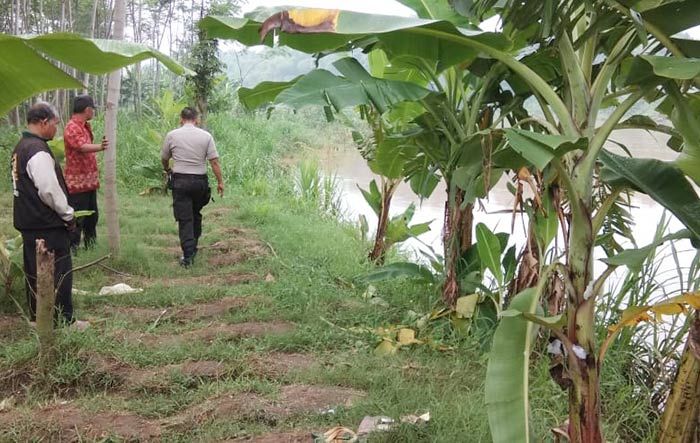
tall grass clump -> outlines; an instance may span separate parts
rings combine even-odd
[[[657,431],[657,423],[674,381],[680,359],[692,320],[692,315],[664,316],[656,322],[642,322],[633,327],[623,329],[611,346],[603,364],[603,379],[608,381],[602,385],[604,406],[607,410],[608,425],[613,424],[622,434],[629,435],[632,441],[652,441]],[[694,251],[685,247],[686,240],[671,240],[656,248],[652,248],[639,267],[626,268],[618,271],[618,277],[610,286],[600,301],[601,305],[598,335],[601,340],[610,333],[608,328],[620,321],[623,310],[630,306],[652,305],[665,299],[700,289],[700,256],[696,253],[689,263],[686,255]],[[659,242],[669,231],[669,219],[664,214],[659,221],[653,242]]]
[[[222,172],[228,188],[237,188],[252,196],[280,192],[292,194],[291,180],[282,178],[290,172],[281,167],[280,160],[296,156],[304,151],[323,147],[329,137],[319,138],[319,133],[337,135],[340,131],[339,127],[329,130],[329,124],[315,114],[298,114],[279,110],[269,120],[264,114],[246,113],[236,108],[229,111],[209,114],[206,128],[214,137],[221,158]],[[173,99],[154,103],[140,120],[133,115],[122,113],[119,117],[119,149],[117,170],[121,188],[140,191],[153,185],[160,167],[160,152],[162,141],[168,131],[177,127],[179,109],[186,104]],[[96,128],[101,127],[98,121]]]
[[[321,170],[319,163],[314,159],[304,159],[299,163],[296,184],[297,190],[302,201],[317,207],[323,214],[338,218],[341,216],[341,190],[338,178],[334,175],[324,175]]]

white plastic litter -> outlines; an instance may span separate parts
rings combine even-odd
[[[106,286],[101,288],[99,292],[99,296],[110,295],[121,295],[135,293],[139,293],[144,290],[140,288],[133,288],[126,284],[122,283],[119,283],[112,286]]]
[[[562,342],[558,339],[554,340],[548,344],[547,348],[547,352],[550,354],[555,355],[564,355],[564,350]]]
[[[587,354],[584,348],[579,345],[573,345],[573,349],[572,347],[573,352],[579,359],[584,360],[586,359],[587,355]]]

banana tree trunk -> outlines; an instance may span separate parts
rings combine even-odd
[[[699,356],[700,352],[700,317],[696,311],[694,323],[691,329],[688,339],[678,370],[677,376],[666,404],[661,423],[659,441],[665,443],[690,443],[697,440],[698,434],[698,420],[700,412],[700,361]]]
[[[397,180],[386,180],[382,179],[382,198],[380,212],[378,216],[378,221],[374,245],[372,250],[369,255],[369,259],[376,264],[381,265],[384,263],[387,249],[386,240],[386,233],[388,225],[390,208],[393,195],[399,183]]]
[[[508,306],[513,297],[525,289],[535,287],[539,281],[540,261],[540,253],[536,238],[534,226],[535,224],[534,218],[530,217],[528,224],[528,235],[526,247],[520,254],[519,259],[517,277],[511,281],[509,286],[506,300],[504,300],[504,306]],[[555,314],[550,308],[548,314]]]
[[[569,278],[572,284],[572,288],[567,305],[568,325],[567,331],[568,337],[575,348],[574,357],[569,359],[569,372],[573,382],[569,392],[569,432],[572,443],[602,443],[600,420],[599,369],[595,344],[595,299],[593,292],[593,256],[594,240],[591,211],[591,177],[584,177],[576,181],[578,193],[569,197],[576,200],[573,204],[576,208],[573,212],[569,250]]]
[[[443,288],[443,299],[448,306],[454,306],[460,295],[459,272],[459,262],[464,252],[472,246],[473,209],[473,204],[468,204],[462,209],[462,204],[464,200],[464,191],[454,188],[454,202],[450,197],[450,185],[448,181],[447,186],[448,199],[445,204],[445,216],[443,240],[445,255],[445,282]]]

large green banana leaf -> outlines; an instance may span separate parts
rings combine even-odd
[[[509,128],[504,131],[509,147],[521,156],[542,171],[554,158],[558,158],[566,153],[576,149],[584,150],[587,142],[585,138],[543,134],[524,130]]]
[[[74,34],[58,33],[35,36],[13,36],[0,33],[0,83],[3,89],[0,95],[0,114],[5,113],[24,100],[40,92],[55,89],[77,89],[83,87],[82,83],[55,66],[50,60],[56,60],[81,71],[93,74],[104,74],[128,65],[154,57],[177,75],[191,74],[191,72],[164,54],[139,44],[111,40],[87,39]]]
[[[672,56],[657,56],[643,55],[629,58],[621,64],[620,74],[616,82],[621,85],[639,85],[662,84],[668,96],[657,109],[668,116],[674,124],[674,130],[682,136],[684,141],[681,154],[675,163],[681,170],[697,184],[700,184],[700,120],[697,115],[700,108],[700,101],[695,94],[683,94],[677,84],[671,80],[700,80],[700,59],[694,58],[684,58]]]
[[[289,82],[264,82],[251,89],[241,88],[239,93],[242,103],[249,108],[255,108],[268,103],[286,105],[298,109],[308,106],[331,106],[337,111],[362,104],[372,104],[381,112],[386,111],[390,105],[405,101],[419,100],[430,94],[429,90],[412,83],[399,81],[380,79],[371,76],[359,62],[352,58],[342,58],[333,63],[334,67],[344,75],[339,76],[322,69],[318,69]]]
[[[671,36],[700,24],[700,9],[696,0],[663,0],[665,1],[647,2],[653,6],[641,13],[642,19],[652,24],[665,35]]]
[[[268,104],[274,103],[279,94],[293,86],[302,77],[300,76],[290,81],[284,82],[267,81],[261,82],[253,88],[240,87],[238,91],[239,98],[242,104],[249,110],[253,110]]]
[[[400,3],[414,10],[420,18],[444,20],[455,24],[455,25],[468,27],[470,24],[469,20],[464,16],[458,13],[453,6],[451,1],[445,0],[396,0]]]
[[[512,443],[532,441],[529,419],[528,387],[529,371],[529,358],[538,328],[537,324],[517,316],[512,317],[502,317],[494,335],[487,368],[485,390],[485,397],[492,439],[495,443]],[[528,288],[516,295],[510,305],[511,310],[527,313],[536,314],[539,297],[538,289]]]
[[[472,42],[503,51],[511,49],[511,43],[500,34],[460,28],[448,21],[406,17],[385,16],[348,11],[297,9],[286,11],[282,8],[258,8],[244,18],[209,16],[200,21],[200,26],[210,37],[236,40],[247,45],[262,44],[272,45],[273,40],[267,30],[280,26],[284,32],[279,33],[279,43],[307,53],[339,50],[352,42],[356,45],[366,45],[379,41],[384,49],[393,56],[412,55],[438,62],[444,68],[475,58],[479,53],[479,49]],[[286,19],[280,14],[288,14],[290,18]],[[290,27],[289,23],[297,24],[294,28]],[[262,40],[258,33],[265,35]]]
[[[256,108],[268,103],[285,105],[298,109],[308,106],[329,106],[337,111],[363,104],[369,104],[382,113],[388,111],[391,106],[401,102],[416,101],[425,97],[432,92],[414,83],[376,78],[371,76],[357,60],[348,57],[337,60],[332,64],[343,76],[338,76],[326,70],[318,69],[289,82],[264,82],[251,89],[241,88],[238,93],[242,103],[249,108]],[[415,155],[415,147],[408,145],[401,139],[388,138],[378,145],[374,160],[368,164],[375,173],[394,179],[402,177],[406,162]]]
[[[55,89],[82,88],[82,83],[58,68],[25,44],[21,39],[0,33],[0,85],[2,85],[2,93],[0,93],[0,113],[5,114],[22,101],[35,94],[47,90]]]
[[[669,163],[654,159],[630,158],[617,155],[604,150],[600,153],[600,159],[603,165],[601,177],[604,181],[614,186],[622,186],[634,189],[646,194],[673,213],[696,237],[700,239],[700,199],[690,183],[681,170]]]

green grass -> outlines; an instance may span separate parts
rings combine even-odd
[[[396,356],[382,357],[373,354],[379,338],[367,330],[405,323],[409,310],[424,314],[440,304],[437,289],[403,280],[377,284],[377,293],[388,302],[388,307],[373,305],[361,298],[365,288],[354,279],[371,268],[365,259],[368,247],[356,228],[343,224],[296,195],[293,168],[280,167],[280,159],[311,152],[329,142],[316,140],[319,124],[288,115],[268,121],[251,115],[213,115],[209,124],[217,140],[229,185],[227,196],[205,208],[203,245],[230,238],[225,229],[236,226],[252,229],[270,252],[230,266],[214,267],[206,263],[214,251],[203,250],[194,267],[185,271],[178,267],[175,254],[165,249],[179,246],[169,197],[137,195],[146,182],[128,175],[135,163],[157,155],[157,147],[145,151],[127,125],[123,135],[125,146],[120,148],[120,212],[122,255],[109,261],[110,268],[134,275],[129,280],[98,267],[77,273],[74,286],[95,293],[101,286],[122,281],[145,288],[144,293],[103,298],[95,295],[75,297],[79,317],[92,319],[94,327],[83,333],[58,330],[59,360],[54,371],[42,375],[33,365],[37,351],[36,338],[25,325],[8,335],[0,335],[0,376],[13,372],[27,374],[19,407],[27,412],[55,398],[68,399],[87,412],[127,411],[149,419],[166,419],[219,394],[252,392],[274,399],[284,384],[297,383],[348,387],[366,392],[366,396],[349,408],[339,408],[334,415],[300,414],[275,424],[232,416],[180,430],[165,430],[163,441],[211,441],[267,432],[294,429],[323,431],[339,424],[355,430],[364,415],[399,416],[430,411],[432,421],[425,427],[403,425],[386,434],[374,435],[373,442],[423,442],[490,441],[483,390],[488,355],[476,339],[458,337],[447,328],[433,330],[432,337],[452,349],[444,352],[423,345],[400,351]],[[606,360],[602,385],[606,436],[609,441],[654,441],[656,419],[645,404],[649,395],[631,382],[613,350]],[[120,332],[178,334],[209,326],[212,321],[229,324],[274,320],[293,322],[297,329],[284,335],[242,338],[231,341],[218,339],[209,344],[186,342],[155,346],[117,338]],[[156,388],[124,391],[116,374],[100,370],[93,357],[107,357],[136,368],[150,368],[192,360],[216,360],[232,368],[231,375],[219,380],[194,379],[176,372],[162,378]],[[550,429],[566,419],[567,395],[549,378],[547,357],[535,357],[531,374],[532,421],[538,440],[551,441]],[[189,321],[142,322],[123,314],[107,314],[118,307],[174,308],[232,296],[249,297],[256,302],[216,317]],[[279,352],[307,352],[321,363],[312,370],[292,372],[275,379],[261,376],[246,365],[249,358]],[[164,279],[227,275],[250,272],[261,278],[248,283],[232,285],[212,280],[212,284],[166,286]],[[50,429],[32,428],[27,422],[10,430],[0,430],[0,440],[25,441],[32,437],[55,438]],[[78,255],[76,264],[87,263],[107,253],[104,220],[98,227],[98,248]],[[18,316],[16,304],[4,297],[0,302],[0,314]],[[0,235],[12,235],[9,211],[1,215]],[[14,295],[23,306],[22,287],[14,287]],[[9,208],[11,196],[3,192],[0,203]],[[275,282],[263,280],[270,273]]]

